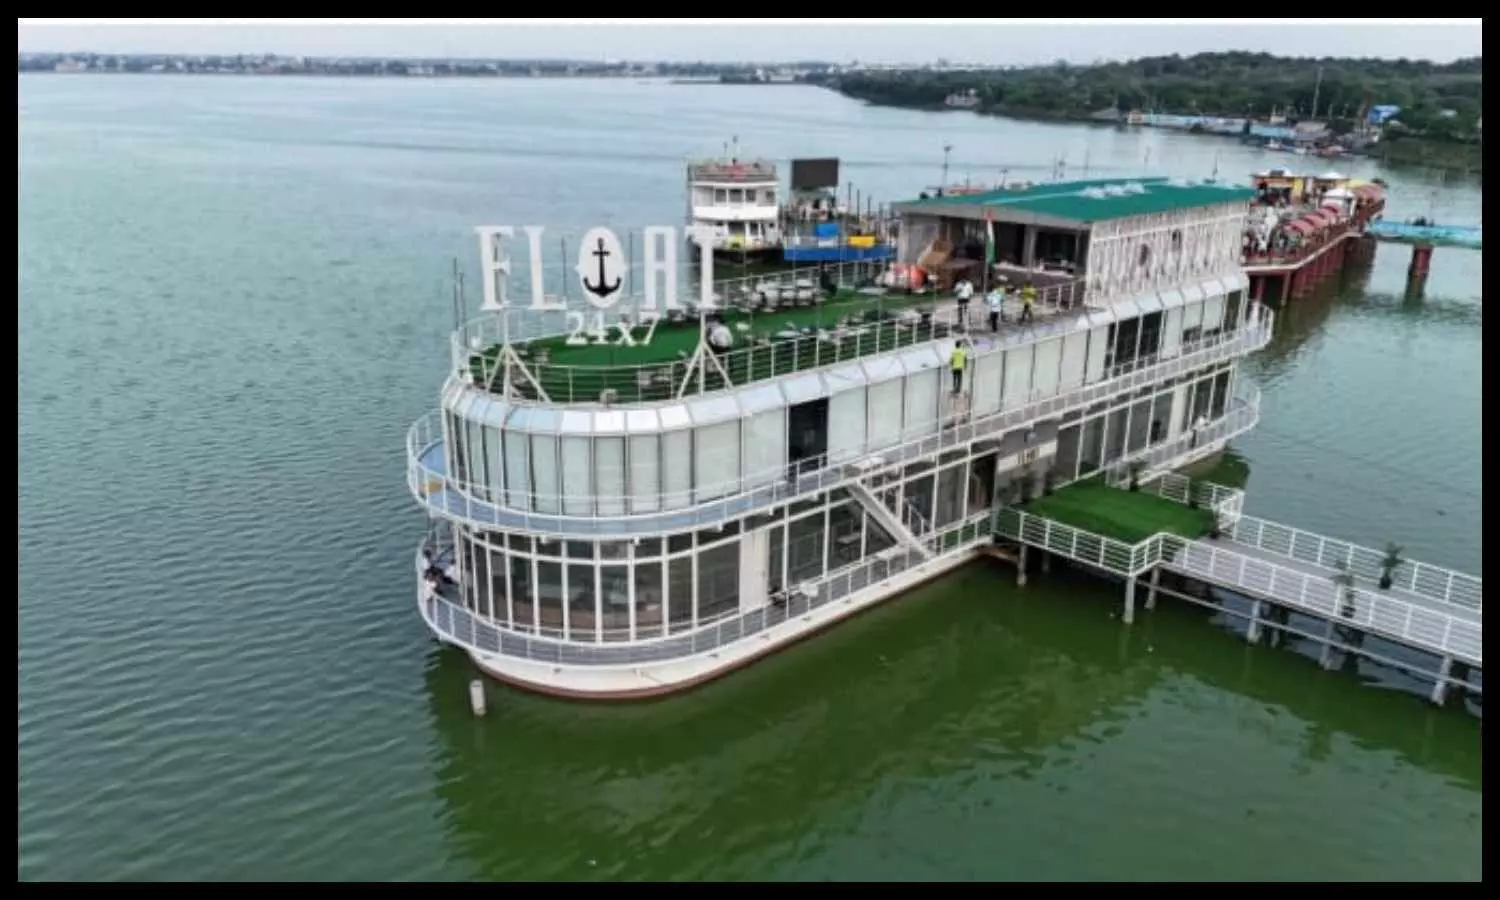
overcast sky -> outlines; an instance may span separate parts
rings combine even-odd
[[[1482,54],[1481,20],[1295,20],[1174,20],[1173,25],[1159,20],[1072,20],[930,20],[869,25],[886,20],[721,20],[718,25],[676,24],[660,19],[617,25],[520,24],[520,20],[454,20],[430,25],[352,24],[294,26],[265,19],[198,24],[209,20],[156,20],[149,24],[47,24],[45,20],[20,20],[18,50],[204,54],[265,53],[326,56],[544,58],[648,60],[769,61],[816,59],[833,61],[928,62],[940,57],[956,62],[1028,64],[1064,59],[1073,62],[1219,50],[1252,50],[1299,56],[1365,56],[1423,58],[1444,61]]]

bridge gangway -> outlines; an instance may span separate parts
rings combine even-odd
[[[1426,244],[1459,248],[1482,250],[1482,226],[1455,226],[1421,225],[1410,223],[1398,223],[1381,220],[1368,225],[1365,233],[1379,240],[1403,243]]]
[[[1223,531],[1217,539],[1193,539],[1162,532],[1135,544],[1093,533],[1012,507],[1000,509],[993,520],[996,535],[1123,578],[1130,582],[1159,568],[1341,625],[1351,626],[1409,647],[1482,668],[1482,582],[1478,578],[1416,562],[1403,563],[1390,590],[1378,588],[1378,561],[1382,553],[1265,520],[1237,514],[1241,492],[1172,475],[1156,481],[1155,492],[1183,503],[1191,490],[1202,505],[1218,513]],[[1351,584],[1338,583],[1344,570],[1354,577]]]

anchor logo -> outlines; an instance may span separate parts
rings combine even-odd
[[[590,303],[599,308],[606,308],[613,305],[612,299],[622,289],[624,272],[629,268],[619,241],[613,232],[605,228],[594,228],[585,234],[580,244],[578,262],[576,268],[582,286]]]

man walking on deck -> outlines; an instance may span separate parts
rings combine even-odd
[[[957,302],[958,319],[963,329],[967,331],[968,323],[968,314],[969,304],[972,298],[974,290],[972,283],[966,278],[961,278],[955,286],[954,292]]]
[[[1032,282],[1027,281],[1021,289],[1022,310],[1018,321],[1022,323],[1030,322],[1033,317],[1033,308],[1037,292]]]
[[[955,396],[960,394],[962,390],[962,383],[967,354],[964,339],[959,339],[955,344],[950,359],[950,365],[952,376],[952,392]]]
[[[988,294],[986,298],[988,313],[989,325],[992,333],[997,332],[1002,318],[1004,295],[1004,289],[997,284]]]

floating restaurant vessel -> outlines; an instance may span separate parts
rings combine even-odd
[[[924,263],[942,283],[964,274],[964,251],[987,243],[996,264],[973,277],[1035,284],[1036,304],[1025,322],[1014,291],[999,330],[960,321],[952,301],[877,292],[870,264],[841,265],[828,293],[783,290],[792,307],[766,308],[766,294],[747,285],[716,284],[716,315],[737,339],[736,348],[711,352],[696,313],[649,328],[625,312],[634,345],[567,343],[562,315],[531,316],[524,332],[511,312],[487,314],[458,327],[440,408],[415,422],[408,439],[410,489],[435,522],[418,567],[451,567],[453,586],[419,586],[419,609],[430,628],[494,677],[534,690],[571,697],[624,698],[675,692],[731,670],[968,561],[992,542],[994,513],[1016,487],[1034,482],[1057,487],[1136,458],[1163,472],[1215,452],[1258,421],[1258,394],[1240,379],[1238,361],[1269,342],[1272,313],[1248,299],[1239,256],[1250,189],[1211,183],[1116,178],[900,203],[902,263]],[[955,342],[966,335],[970,352],[957,393],[948,367]],[[553,279],[548,291],[567,293],[567,280]]]
[[[1257,197],[1249,215],[1244,241],[1243,265],[1250,280],[1250,296],[1259,301],[1284,302],[1307,293],[1329,276],[1339,271],[1351,253],[1369,252],[1371,245],[1359,241],[1384,214],[1387,193],[1383,183],[1359,181],[1336,172],[1302,175],[1283,169],[1274,169],[1251,176]]]
[[[722,158],[698,160],[689,163],[687,170],[688,224],[708,229],[713,235],[712,246],[715,253],[760,258],[773,257],[780,252],[782,246],[779,174],[775,164],[764,159],[742,160],[734,154]]]

